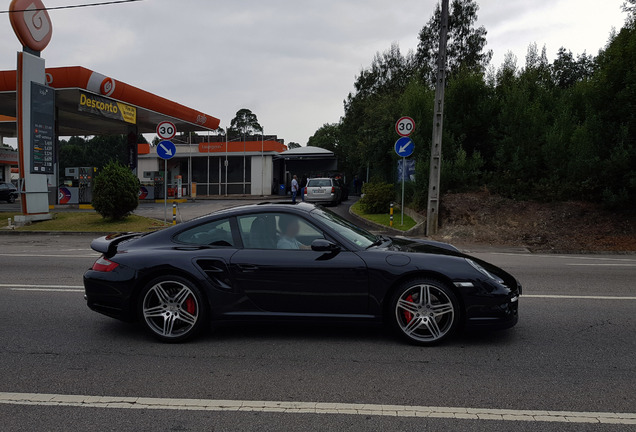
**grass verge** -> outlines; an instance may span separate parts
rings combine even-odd
[[[20,231],[42,231],[91,232],[102,232],[106,233],[119,232],[144,232],[157,229],[163,227],[163,222],[157,220],[136,215],[131,215],[120,221],[113,221],[105,219],[95,212],[62,212],[54,213],[53,220],[37,222],[27,226],[16,228]],[[16,216],[16,213],[0,212],[0,228],[7,226],[7,218]]]
[[[357,215],[371,221],[385,226],[390,227],[390,216],[388,213],[384,214],[366,214],[360,209],[359,202],[355,202],[351,207],[352,211]],[[412,218],[405,214],[404,215],[404,225],[400,225],[401,219],[401,214],[397,209],[394,214],[394,223],[392,228],[397,229],[402,231],[406,231],[414,227],[416,223]]]

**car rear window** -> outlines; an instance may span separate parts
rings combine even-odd
[[[307,186],[310,187],[327,187],[331,186],[331,180],[329,179],[311,179],[310,181],[309,179]]]

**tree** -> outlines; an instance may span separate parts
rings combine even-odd
[[[231,121],[230,127],[228,131],[231,136],[238,137],[253,134],[257,132],[262,132],[263,128],[259,123],[256,115],[249,109],[244,108],[239,110]]]
[[[138,178],[132,173],[130,169],[118,162],[109,162],[97,176],[94,180],[93,193],[93,200],[92,204],[95,209],[102,217],[117,220],[123,219],[134,211],[138,205],[138,197],[140,184]]]
[[[487,30],[482,26],[475,28],[479,6],[475,0],[453,0],[450,8],[448,25],[447,54],[447,73],[450,78],[461,68],[468,68],[483,72],[492,58],[492,50],[485,51]],[[419,41],[415,58],[422,77],[434,84],[436,80],[436,73],[439,49],[439,40],[441,16],[441,9],[438,3],[434,14],[426,25],[420,30]]]
[[[126,135],[102,135],[89,138],[91,139],[73,136],[67,141],[62,140],[60,143],[60,172],[64,174],[64,169],[68,167],[96,167],[101,170],[109,161],[117,161],[125,165],[128,163],[128,140]],[[137,142],[142,143],[146,142],[144,137],[140,135]]]
[[[320,147],[331,151],[335,153],[339,146],[340,134],[339,125],[335,123],[331,124],[326,123],[318,129],[308,140],[307,145],[309,146]]]
[[[290,149],[299,148],[302,146],[298,143],[294,142],[289,142],[287,146],[289,150]]]

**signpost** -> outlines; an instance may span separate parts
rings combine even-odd
[[[171,140],[176,134],[176,127],[172,122],[164,121],[157,125],[156,132],[159,138],[163,140]]]
[[[167,222],[167,161],[176,155],[176,148],[175,144],[171,141],[167,140],[160,141],[157,146],[157,154],[160,158],[164,159],[164,224],[168,223]],[[161,122],[157,127],[157,133],[161,138],[160,131],[160,126],[169,123],[172,127],[172,138],[176,134],[176,130],[173,124],[168,122]],[[165,136],[169,136],[167,130],[161,133]]]
[[[404,116],[399,119],[396,124],[396,131],[400,136],[405,137],[409,136],[413,132],[415,125],[414,120],[410,117]]]
[[[396,131],[401,137],[395,142],[394,149],[398,156],[402,157],[402,192],[401,215],[401,225],[404,225],[404,201],[406,162],[406,158],[412,155],[414,151],[414,144],[412,140],[409,136],[413,131],[415,127],[415,123],[413,119],[409,117],[401,117],[396,124]]]

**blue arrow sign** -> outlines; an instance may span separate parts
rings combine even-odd
[[[170,159],[175,156],[176,152],[176,145],[171,141],[165,140],[160,142],[157,146],[157,155],[161,158],[165,160]]]
[[[414,151],[414,144],[411,138],[407,137],[402,137],[396,141],[394,148],[398,156],[403,157],[408,157],[412,155]]]

